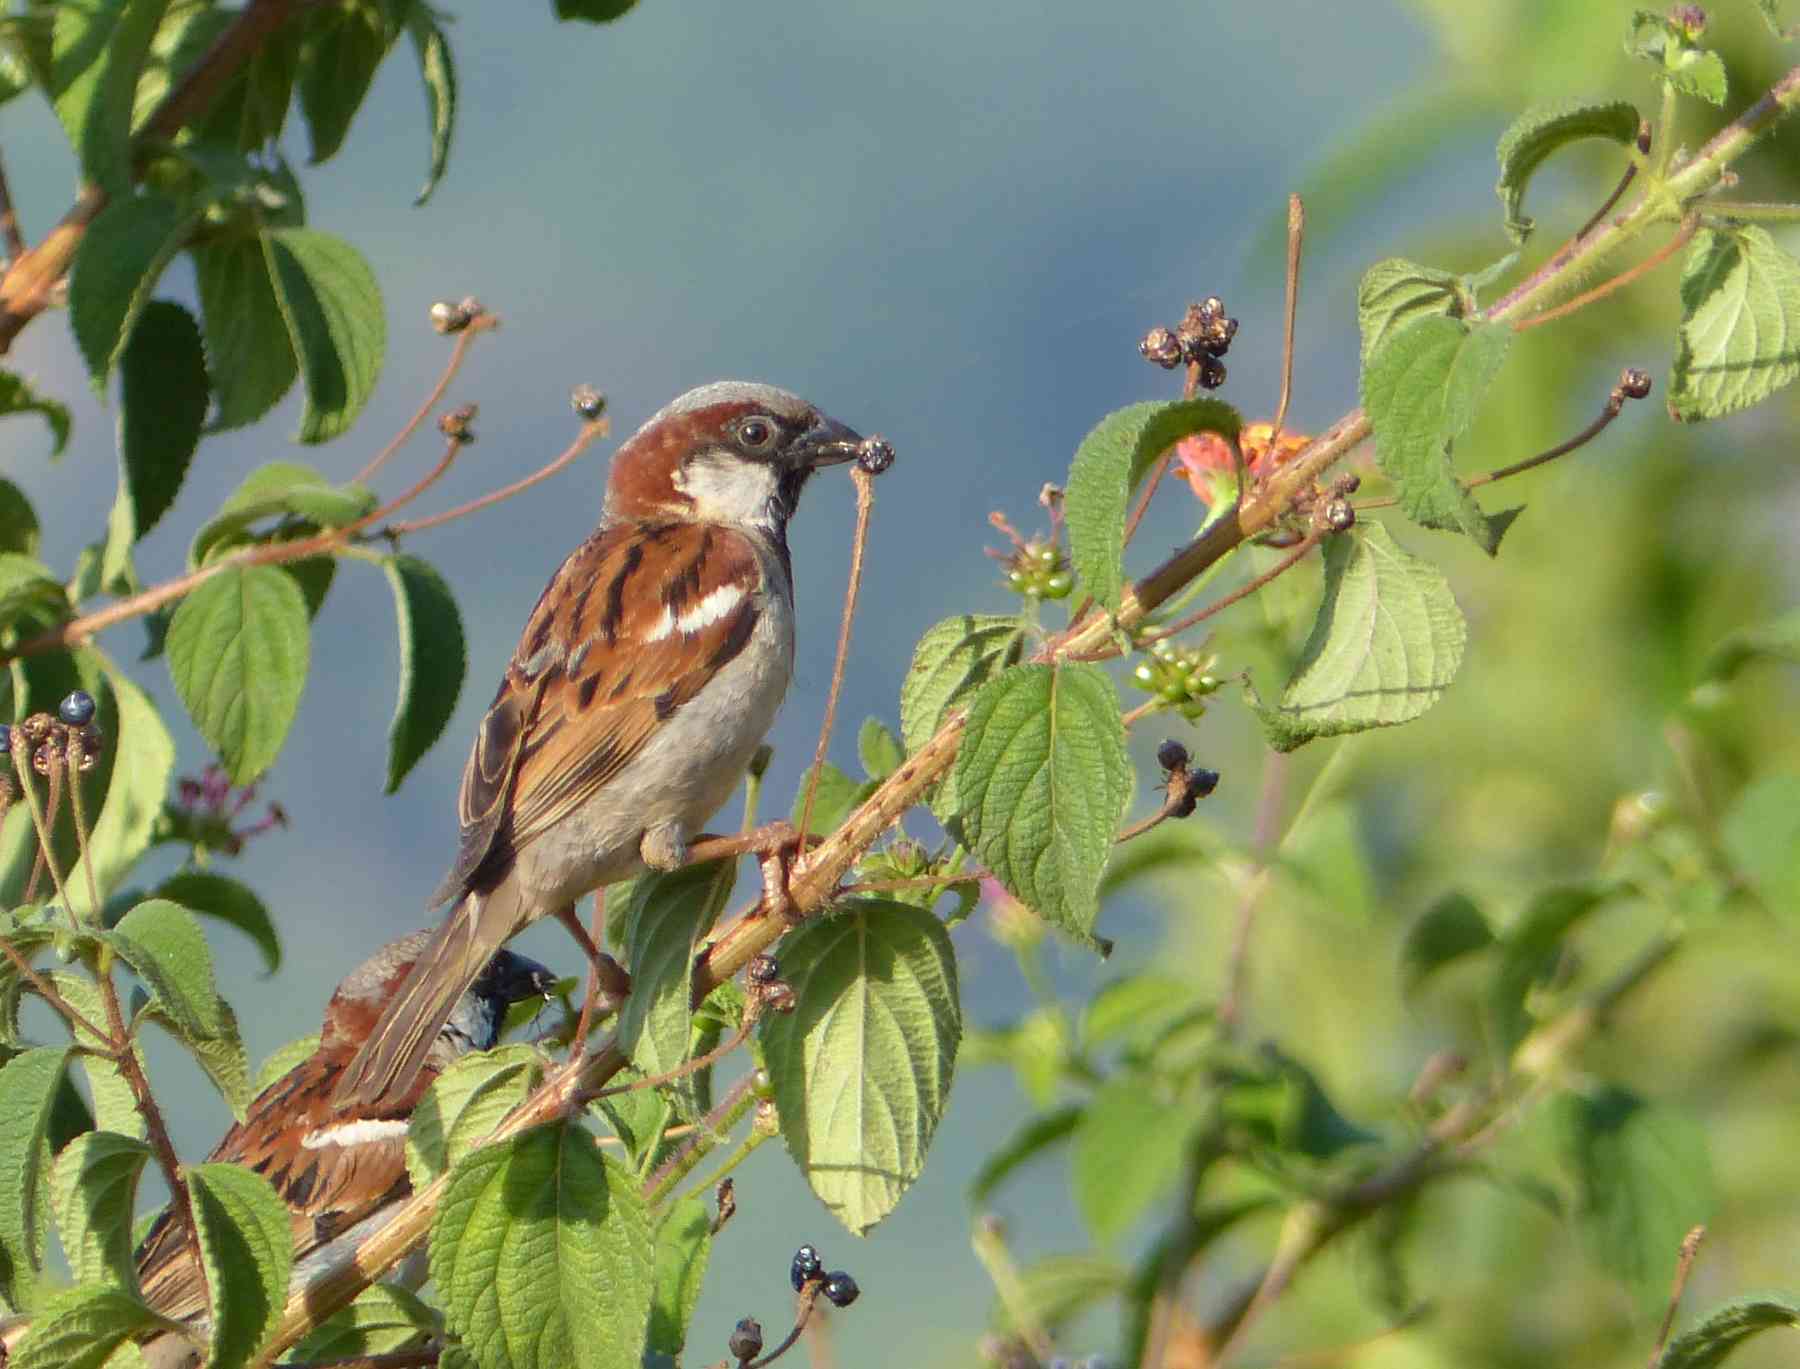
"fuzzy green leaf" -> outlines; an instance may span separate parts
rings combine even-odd
[[[822,762],[809,827],[810,835],[827,835],[836,828],[873,792],[876,786],[874,781],[859,781],[829,762]],[[813,771],[811,766],[802,776],[790,811],[790,820],[797,828],[802,824],[808,791],[811,786]]]
[[[51,1192],[61,1240],[76,1283],[109,1282],[126,1289],[135,1287],[132,1256],[131,1228],[139,1178],[153,1153],[142,1139],[95,1130],[76,1138],[59,1154],[51,1173]]]
[[[50,428],[53,441],[51,457],[60,456],[66,445],[72,427],[68,409],[62,403],[39,396],[26,381],[10,372],[0,371],[0,416],[17,413],[35,413],[41,416]]]
[[[460,613],[448,584],[431,565],[411,555],[396,555],[383,560],[383,569],[393,590],[400,645],[399,694],[389,736],[387,793],[396,792],[407,773],[440,737],[452,716],[466,672],[467,655]]]
[[[48,568],[34,558],[16,553],[0,553],[0,628],[27,614],[52,616],[59,619],[68,614],[67,596],[63,586]]]
[[[1679,331],[1679,347],[1669,382],[1669,409],[1674,418],[1688,420],[1720,417],[1762,401],[1800,376],[1800,264],[1761,227],[1744,226],[1731,229],[1700,229],[1688,252],[1680,287],[1683,316]]]
[[[423,205],[440,182],[446,170],[457,114],[458,88],[453,53],[442,27],[435,21],[426,5],[414,4],[409,11],[406,22],[417,56],[426,99],[430,131],[430,153],[427,179],[414,201],[415,205]]]
[[[48,1180],[52,1158],[49,1137],[51,1110],[63,1085],[69,1047],[33,1047],[14,1056],[0,1067],[0,1098],[7,1100],[0,1112],[0,1295],[14,1310],[26,1307],[43,1264],[46,1217],[49,1204]]]
[[[1508,327],[1498,324],[1468,325],[1455,318],[1428,315],[1389,335],[1374,351],[1363,371],[1363,394],[1381,468],[1395,483],[1401,508],[1422,526],[1467,533],[1492,556],[1497,550],[1507,520],[1486,516],[1456,477],[1449,460],[1449,445],[1469,427],[1480,401],[1503,363],[1513,335]]]
[[[1729,681],[1747,664],[1764,660],[1800,664],[1800,610],[1795,610],[1763,623],[1734,632],[1719,643],[1709,655],[1701,673],[1702,682]]]
[[[1109,1246],[1173,1188],[1181,1175],[1196,1120],[1159,1097],[1143,1077],[1120,1073],[1096,1091],[1072,1137],[1070,1169],[1076,1205],[1097,1242]]]
[[[347,242],[314,230],[293,227],[264,235],[264,248],[271,280],[308,397],[298,437],[305,444],[330,440],[348,429],[366,403],[378,377],[386,340],[385,316],[379,284],[361,254]]]
[[[903,738],[908,753],[915,752],[935,734],[948,710],[966,704],[970,696],[990,679],[1019,660],[1025,643],[1019,619],[1013,616],[967,614],[943,620],[921,637],[901,688],[900,705]]]
[[[1079,1125],[1086,1110],[1085,1105],[1069,1104],[1030,1118],[986,1157],[970,1185],[969,1201],[977,1205],[986,1203],[996,1189],[1018,1168],[1071,1136]]]
[[[279,753],[297,711],[309,664],[309,634],[305,599],[293,579],[272,566],[227,568],[200,585],[176,609],[165,642],[171,676],[178,694],[204,739],[217,751],[233,783],[246,784],[268,769]]]
[[[1361,334],[1361,359],[1365,367],[1373,353],[1392,335],[1417,318],[1446,315],[1460,318],[1465,309],[1456,274],[1395,257],[1378,262],[1364,274],[1358,290],[1358,315]]]
[[[195,913],[214,918],[237,928],[255,944],[262,955],[266,975],[273,974],[281,965],[281,949],[279,937],[267,908],[253,891],[238,881],[209,870],[184,870],[170,877],[155,888],[154,897],[178,904]]]
[[[1601,138],[1629,146],[1637,137],[1641,117],[1629,102],[1616,101],[1533,110],[1521,115],[1502,136],[1496,150],[1501,173],[1495,189],[1503,204],[1505,230],[1515,243],[1523,246],[1534,228],[1534,220],[1522,212],[1523,198],[1532,175],[1552,154],[1568,145],[1584,139]]]
[[[1725,65],[1719,54],[1700,48],[1673,16],[1640,9],[1635,12],[1626,47],[1627,53],[1656,65],[1665,79],[1678,91],[1701,98],[1722,107],[1729,91]]]
[[[210,1361],[217,1364],[246,1364],[273,1328],[284,1307],[292,1265],[291,1235],[287,1210],[267,1180],[248,1168],[226,1162],[188,1166],[184,1173],[214,1313],[210,1342]]]
[[[1461,663],[1466,637],[1465,623],[1440,569],[1400,548],[1379,524],[1368,524],[1356,535],[1333,538],[1325,547],[1325,587],[1318,616],[1277,708],[1255,706],[1269,742],[1279,751],[1289,751],[1310,740],[1407,722],[1428,711],[1453,679]]]
[[[461,1057],[444,1070],[430,1085],[411,1115],[406,1144],[406,1165],[414,1187],[421,1188],[455,1165],[492,1131],[493,1127],[534,1089],[542,1073],[542,1057],[528,1045],[510,1045]]]
[[[340,148],[354,116],[365,100],[377,70],[398,33],[387,22],[384,5],[369,0],[333,6],[318,11],[308,24],[302,48],[298,82],[300,102],[310,132],[312,164],[319,164],[331,158]]]
[[[272,461],[252,471],[194,537],[189,554],[189,566],[196,569],[217,554],[253,539],[252,526],[269,519],[296,519],[312,525],[335,528],[346,526],[367,515],[377,504],[374,492],[359,484],[334,485],[315,468],[300,462]]]
[[[105,789],[96,818],[90,809],[91,826],[86,852],[69,876],[71,889],[88,887],[83,865],[91,864],[93,879],[103,902],[118,888],[150,845],[175,767],[175,745],[154,703],[126,674],[107,669],[98,697],[98,720],[109,744],[94,777]],[[122,755],[129,763],[117,763]]]
[[[112,583],[128,566],[129,549],[162,518],[172,504],[184,480],[201,435],[210,395],[200,328],[192,316],[179,304],[159,300],[150,302],[137,319],[120,358],[121,394],[119,429],[120,483],[110,525],[103,579]]]
[[[759,1029],[785,1141],[796,1163],[821,1201],[852,1233],[864,1234],[890,1212],[922,1171],[929,1144],[945,1109],[963,1029],[954,949],[942,924],[929,912],[900,902],[857,899],[829,918],[808,922],[782,944],[782,975],[795,991],[795,1012],[766,1017]]]
[[[1665,1306],[1671,1270],[1682,1239],[1693,1226],[1709,1220],[1714,1203],[1712,1178],[1703,1129],[1694,1120],[1652,1103],[1624,1089],[1607,1086],[1590,1095],[1570,1095],[1564,1109],[1567,1141],[1582,1187],[1581,1217],[1589,1245],[1598,1261],[1633,1290],[1646,1314]]]
[[[1408,927],[1402,943],[1401,972],[1403,991],[1409,996],[1417,992],[1427,978],[1449,963],[1495,944],[1495,938],[1486,918],[1472,899],[1460,892],[1450,892],[1439,898]]]
[[[1532,1024],[1526,998],[1534,985],[1551,975],[1563,954],[1564,942],[1569,933],[1606,899],[1606,891],[1593,885],[1551,886],[1539,892],[1502,939],[1500,963],[1489,993],[1494,1036],[1503,1051],[1510,1051],[1526,1036]]]
[[[30,1329],[8,1359],[9,1369],[111,1369],[123,1369],[131,1360],[117,1356],[120,1350],[133,1351],[125,1342],[136,1333],[160,1327],[176,1330],[178,1325],[159,1316],[134,1294],[122,1288],[85,1286],[66,1290],[48,1300],[32,1319]]]
[[[0,478],[0,553],[10,553],[36,559],[42,532],[35,511],[25,493],[13,482]],[[0,385],[4,385],[4,378],[0,378]]]
[[[165,1013],[181,1035],[215,1039],[227,1031],[225,1008],[213,976],[210,950],[194,913],[179,905],[158,897],[135,905],[105,937],[148,989],[153,1005]]]
[[[257,421],[289,391],[298,373],[298,364],[271,278],[271,270],[257,235],[223,238],[191,249],[202,312],[208,369],[217,397],[216,426],[226,430]]]
[[[313,1054],[320,1044],[322,1034],[312,1033],[286,1043],[267,1056],[259,1067],[251,1085],[255,1094],[260,1094]]]
[[[94,385],[101,390],[119,359],[166,266],[185,243],[198,218],[198,212],[156,195],[124,195],[109,202],[81,237],[71,269],[69,283],[70,325]]]
[[[1098,887],[1133,786],[1116,693],[1107,674],[1096,665],[1061,665],[1026,665],[1006,672],[985,685],[970,706],[966,733],[956,760],[956,781],[960,807],[954,821],[959,838],[1012,893],[1051,924],[1083,944],[1093,946]]]
[[[684,1348],[688,1330],[701,1290],[710,1255],[712,1222],[703,1200],[691,1195],[672,1206],[658,1228],[655,1253],[654,1296],[651,1308],[647,1346],[649,1350],[677,1357]]]
[[[135,91],[153,39],[170,0],[74,0],[56,7],[52,26],[53,100],[58,117],[80,159],[82,175],[114,197],[129,193],[132,178],[130,138]]]
[[[858,735],[858,755],[866,775],[872,780],[884,780],[905,761],[905,749],[889,727],[880,718],[870,717],[863,724]]]
[[[441,1319],[435,1310],[401,1285],[383,1283],[366,1288],[350,1306],[336,1313],[298,1343],[289,1357],[295,1362],[329,1361],[386,1354],[416,1348],[428,1338],[441,1333]]]
[[[1656,1369],[1716,1369],[1741,1343],[1766,1330],[1783,1328],[1800,1330],[1800,1302],[1787,1298],[1761,1296],[1737,1299],[1713,1310],[1696,1326],[1673,1339],[1656,1362]]]
[[[590,1132],[564,1120],[474,1152],[455,1167],[437,1214],[431,1240],[431,1273],[444,1304],[447,1323],[485,1369],[639,1369],[653,1295],[654,1238],[635,1176],[600,1154]]]
[[[1071,562],[1082,588],[1110,611],[1118,609],[1125,582],[1123,567],[1124,533],[1128,498],[1156,458],[1183,437],[1200,432],[1214,432],[1234,442],[1242,424],[1236,411],[1221,401],[1205,398],[1172,402],[1147,402],[1129,406],[1105,417],[1081,442],[1073,461],[1065,493],[1064,514],[1069,533]]]
[[[635,7],[637,0],[554,0],[555,16],[561,21],[578,20],[597,24],[610,22],[623,16]]]
[[[1739,794],[1721,824],[1721,840],[1734,863],[1756,891],[1769,911],[1791,926],[1800,923],[1800,773],[1766,775]]]

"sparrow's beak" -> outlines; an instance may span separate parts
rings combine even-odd
[[[822,414],[816,413],[810,425],[788,449],[788,458],[795,469],[811,469],[848,462],[856,458],[864,441],[858,433]]]

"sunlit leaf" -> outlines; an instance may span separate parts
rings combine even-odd
[[[393,590],[400,645],[399,695],[389,734],[387,793],[395,792],[409,771],[442,734],[453,713],[466,674],[467,656],[461,617],[449,585],[434,567],[414,556],[401,554],[384,559],[383,568]]]
[[[651,1309],[647,1346],[650,1351],[676,1356],[682,1352],[709,1261],[711,1244],[711,1221],[704,1202],[697,1196],[686,1197],[672,1206],[658,1227],[655,1258],[655,1291]]]
[[[1673,1339],[1656,1362],[1655,1369],[1715,1369],[1741,1344],[1763,1331],[1773,1329],[1800,1329],[1800,1301],[1764,1295],[1734,1300],[1708,1313],[1697,1325]]]
[[[417,56],[426,99],[430,130],[430,155],[427,179],[414,201],[415,205],[423,205],[438,185],[446,169],[457,115],[458,87],[453,54],[446,35],[425,4],[415,4],[409,9],[406,22]]]
[[[170,0],[74,0],[57,6],[52,28],[53,105],[80,160],[82,176],[112,195],[129,194],[132,174],[130,136],[135,89],[153,38]]]
[[[1800,924],[1800,773],[1766,775],[1739,794],[1722,821],[1720,835],[1728,853],[1770,911],[1790,926]]]
[[[184,1170],[213,1311],[210,1345],[211,1363],[244,1365],[273,1328],[284,1306],[292,1264],[291,1238],[287,1210],[267,1180],[248,1168],[226,1162],[189,1166]]]
[[[286,394],[298,374],[298,365],[259,237],[241,234],[199,244],[191,250],[201,304],[208,370],[217,398],[216,426],[227,429],[244,426],[260,418]]]
[[[326,441],[348,430],[372,392],[381,366],[386,338],[385,312],[378,282],[361,254],[344,240],[311,229],[291,228],[265,234],[263,242],[274,291],[299,367],[307,398],[298,439],[309,444]]]
[[[49,1202],[48,1178],[52,1158],[48,1134],[52,1106],[63,1083],[69,1047],[34,1047],[14,1056],[0,1067],[0,1095],[7,1103],[0,1111],[0,1295],[15,1310],[27,1304],[42,1266]]]
[[[1629,102],[1618,101],[1533,110],[1521,115],[1502,136],[1496,150],[1501,172],[1495,189],[1503,204],[1505,229],[1515,243],[1524,244],[1534,227],[1534,220],[1522,213],[1523,196],[1534,173],[1554,152],[1577,141],[1599,137],[1627,146],[1636,139],[1641,117]]]
[[[1445,315],[1461,318],[1465,309],[1456,274],[1394,257],[1375,263],[1364,275],[1358,289],[1358,314],[1361,337],[1361,358],[1365,367],[1371,355],[1393,334],[1417,318]]]
[[[1746,225],[1728,229],[1702,228],[1695,236],[1684,267],[1680,288],[1683,318],[1679,331],[1679,348],[1671,374],[1668,399],[1671,414],[1681,420],[1715,418],[1758,403],[1800,376],[1800,264],[1761,227]]]
[[[132,1349],[124,1343],[137,1333],[159,1327],[175,1330],[179,1325],[160,1317],[134,1294],[124,1288],[87,1286],[65,1290],[47,1301],[32,1319],[28,1332],[8,1357],[8,1369],[120,1369],[124,1362],[114,1352]]]
[[[490,1133],[503,1117],[528,1096],[541,1075],[542,1057],[530,1046],[511,1045],[463,1056],[445,1069],[429,1086],[410,1117],[406,1146],[406,1165],[414,1186],[422,1187],[452,1167]]]
[[[199,217],[197,211],[156,195],[123,195],[110,201],[81,237],[69,275],[70,326],[96,388],[103,389],[168,263],[185,243]]]
[[[58,1155],[51,1173],[51,1191],[61,1241],[77,1283],[110,1282],[126,1289],[135,1287],[132,1257],[131,1228],[139,1178],[152,1153],[141,1139],[96,1130],[76,1138]]]
[[[382,1283],[366,1288],[349,1307],[340,1310],[295,1345],[290,1358],[295,1362],[329,1361],[388,1354],[418,1347],[429,1337],[442,1333],[442,1322],[435,1310],[399,1284]]]

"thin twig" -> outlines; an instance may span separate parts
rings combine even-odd
[[[0,165],[0,242],[4,243],[7,264],[23,256],[27,249],[16,215],[4,169]]]
[[[852,465],[850,474],[856,490],[856,509],[849,577],[841,620],[834,665],[823,719],[813,761],[799,828],[802,841],[809,835],[818,786],[821,779],[847,663],[847,656],[863,568],[867,535],[872,509],[874,476],[859,465]]]
[[[56,892],[72,929],[81,929],[71,902],[67,895],[62,874],[56,860],[52,836],[30,778],[31,762],[28,753],[36,749],[37,744],[23,745],[16,738],[11,749],[11,755],[38,840],[39,851],[48,869]],[[54,799],[60,758],[45,745],[45,754],[50,756],[50,794]],[[31,882],[35,884],[37,869],[35,862]]]
[[[442,1346],[428,1346],[415,1350],[397,1351],[321,1361],[290,1362],[283,1369],[427,1369],[440,1363]]]
[[[73,1029],[78,1027],[110,1050],[108,1034],[75,1008],[55,989],[54,985],[30,964],[28,959],[4,938],[0,938],[0,954],[4,954],[32,987]]]
[[[991,1216],[977,1217],[971,1239],[973,1251],[988,1277],[1017,1334],[1040,1365],[1048,1363],[1054,1355],[1055,1345],[1047,1330],[1036,1315],[1016,1262],[1006,1245],[1003,1231],[998,1220]]]
[[[1273,461],[1288,411],[1292,387],[1298,295],[1305,217],[1303,201],[1298,194],[1290,194],[1288,203],[1286,285],[1281,380],[1278,402],[1268,445],[1269,459]]]
[[[687,1143],[676,1150],[645,1182],[642,1190],[646,1204],[655,1207],[698,1165],[717,1138],[729,1132],[756,1105],[754,1073],[747,1073],[732,1084],[725,1094],[697,1125],[690,1127]],[[674,1134],[672,1129],[661,1133],[666,1140]]]
[[[575,1031],[569,1049],[570,1058],[578,1058],[584,1053],[595,1004],[601,990],[599,955],[604,953],[606,887],[602,886],[594,892],[594,909],[591,922],[589,965],[584,996]]]
[[[499,321],[496,316],[483,312],[472,316],[458,334],[445,368],[436,385],[414,414],[389,443],[368,462],[353,478],[353,484],[367,484],[388,460],[405,444],[443,397],[462,365],[473,339],[480,334],[497,328]]]
[[[1619,181],[1611,193],[1559,252],[1573,246],[1596,228],[1612,210],[1636,178],[1639,167],[1638,159],[1630,159]],[[1651,126],[1647,120],[1640,119],[1635,145],[1640,154],[1647,155],[1651,149]]]
[[[1140,641],[1150,642],[1177,635],[1212,617],[1263,588],[1302,560],[1326,536],[1326,529],[1314,526],[1290,553],[1274,566],[1219,599],[1173,624],[1143,634]]]
[[[1648,1362],[1648,1369],[1656,1369],[1669,1339],[1682,1296],[1700,1247],[1706,1235],[1706,1226],[1699,1224],[1688,1231],[1681,1243],[1668,1300],[1655,1343]]]
[[[73,732],[69,737],[66,761],[71,806],[75,821],[80,855],[77,862],[85,876],[94,924],[100,926],[102,919],[102,905],[98,894],[92,859],[89,826],[87,822],[80,778],[81,762],[84,758],[84,746],[79,732]]]
[[[593,440],[606,435],[610,430],[610,421],[603,416],[584,424],[576,439],[561,454],[539,470],[509,485],[444,512],[427,517],[388,525],[381,529],[381,535],[391,539],[437,527],[513,497],[551,477],[573,462]]]
[[[816,1303],[822,1285],[818,1280],[808,1281],[800,1295],[796,1323],[788,1335],[771,1351],[750,1363],[745,1369],[763,1369],[788,1351],[799,1339],[804,1330]]]
[[[1689,215],[1671,239],[1662,247],[1641,262],[1597,286],[1561,304],[1513,323],[1514,332],[1522,332],[1556,320],[1583,309],[1630,284],[1658,267],[1690,240],[1699,226],[1698,216]]]

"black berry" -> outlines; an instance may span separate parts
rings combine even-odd
[[[82,690],[75,690],[68,694],[59,705],[59,716],[62,722],[72,727],[84,727],[93,719],[96,709],[96,705],[92,695]]]
[[[823,1288],[824,1295],[835,1307],[844,1308],[854,1303],[860,1294],[860,1289],[851,1275],[845,1271],[834,1271],[827,1276]]]
[[[1189,763],[1189,754],[1185,746],[1176,740],[1166,740],[1159,746],[1156,756],[1159,765],[1166,771],[1185,769]]]
[[[800,1291],[808,1281],[817,1276],[822,1268],[822,1260],[816,1249],[809,1244],[800,1247],[794,1255],[790,1271],[791,1284],[796,1292]]]
[[[728,1340],[728,1352],[739,1362],[746,1362],[761,1354],[764,1345],[762,1328],[755,1319],[747,1317],[739,1321]]]

